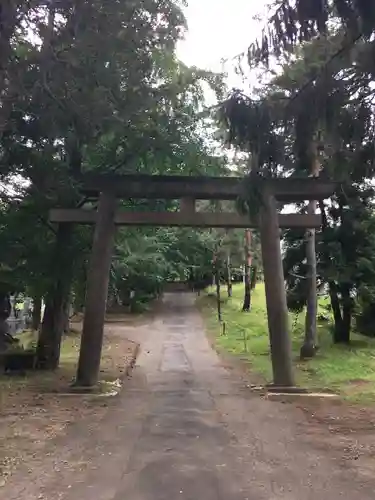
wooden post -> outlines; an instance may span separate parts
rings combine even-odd
[[[193,198],[189,198],[185,197],[180,200],[180,212],[190,214],[195,213],[196,209],[196,200]]]
[[[307,292],[306,297],[305,332],[304,342],[300,350],[300,355],[301,359],[308,359],[315,356],[317,347],[317,315],[318,311],[317,288],[317,268],[316,245],[316,235],[315,228],[308,228],[305,235],[306,243],[306,265],[307,269],[306,276],[306,288]],[[315,178],[319,176],[320,167],[317,144],[312,141],[311,149],[312,153],[311,176]],[[315,216],[317,205],[317,201],[311,200],[308,205],[307,213]]]
[[[280,244],[278,217],[275,198],[272,194],[265,192],[263,195],[263,204],[260,211],[260,231],[265,284],[269,334],[270,338],[271,356],[274,382],[275,386],[294,386],[294,380],[292,364],[291,342],[288,330],[288,313]]]
[[[105,316],[109,277],[115,228],[114,220],[116,207],[116,196],[111,192],[103,192],[100,196],[97,220],[95,228],[92,251],[87,279],[86,300],[81,344],[77,374],[76,386],[91,387],[97,383],[100,366]]]
[[[216,286],[216,290],[217,310],[218,320],[221,324],[222,320],[221,299],[221,291],[220,278],[219,271],[217,268],[215,276]]]
[[[245,263],[245,267],[244,282],[245,286],[244,291],[244,299],[243,304],[242,311],[249,312],[251,308],[251,266],[252,262],[251,249],[251,239],[252,235],[250,229],[246,229],[245,232],[244,257]]]
[[[214,280],[216,287],[216,295],[217,311],[218,321],[220,322],[222,321],[221,300],[221,294],[220,277],[220,273],[218,257],[218,252],[217,249],[213,257],[213,274]]]
[[[232,296],[232,281],[231,262],[231,254],[229,249],[227,255],[226,268],[227,288],[227,292],[228,298],[231,298]]]

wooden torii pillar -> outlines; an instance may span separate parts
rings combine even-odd
[[[243,185],[241,178],[217,178],[203,177],[127,175],[123,176],[87,175],[83,180],[85,194],[97,197],[100,193],[98,211],[56,209],[51,211],[50,222],[72,222],[96,225],[87,282],[85,315],[76,385],[89,387],[96,384],[100,365],[107,294],[115,225],[191,226],[196,227],[260,227],[263,263],[266,288],[267,309],[274,383],[278,386],[294,386],[291,357],[291,343],[288,330],[288,315],[280,243],[280,227],[319,227],[322,218],[315,214],[300,215],[296,214],[278,215],[275,201],[292,202],[311,199],[323,199],[331,195],[337,187],[336,183],[312,179],[268,179],[261,188],[263,201],[258,221],[251,221],[246,217],[231,213],[209,213],[195,212],[195,199],[216,200],[234,200],[241,196]],[[146,213],[116,212],[116,197],[181,199],[181,212]]]
[[[289,318],[281,250],[280,231],[275,196],[270,192],[266,190],[262,193],[262,205],[259,216],[259,223],[263,269],[264,274],[268,324],[273,378],[274,385],[281,387],[290,387],[295,385],[295,381],[292,366],[292,352],[291,339],[289,333]]]
[[[116,194],[110,190],[100,193],[92,250],[87,277],[85,310],[84,311],[83,327],[76,382],[76,386],[87,387],[93,387],[97,382],[100,365],[103,340],[104,326],[108,289],[109,278],[115,229]]]

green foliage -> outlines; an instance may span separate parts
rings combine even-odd
[[[226,132],[228,144],[236,147],[243,151],[251,152],[256,158],[257,172],[261,172],[269,175],[276,175],[278,165],[282,162],[283,158],[282,154],[284,143],[283,137],[277,130],[282,124],[281,120],[282,116],[277,111],[272,100],[256,99],[250,98],[235,90],[227,100],[223,102],[219,112],[219,122]]]
[[[318,325],[320,349],[315,358],[303,362],[299,362],[299,351],[304,335],[304,316],[300,314],[290,314],[290,323],[294,325],[292,331],[292,345],[295,363],[295,371],[298,384],[304,387],[317,390],[332,390],[351,400],[360,402],[373,401],[375,384],[374,355],[374,339],[364,339],[354,333],[352,346],[340,345],[333,344],[330,332],[331,314],[327,316],[329,321],[320,321]],[[217,321],[216,312],[216,305],[213,299],[206,295],[201,297],[198,303],[203,314],[209,331],[215,336],[218,347],[227,351],[238,357],[247,364],[253,375],[258,375],[261,382],[271,380],[271,364],[269,358],[269,339],[267,329],[267,316],[264,291],[264,285],[259,283],[252,295],[252,314],[239,314],[243,298],[243,285],[234,285],[233,290],[233,297],[225,302],[222,306],[223,321],[226,325],[226,334],[222,336],[222,330]],[[326,299],[322,297],[319,301],[319,315],[327,315],[325,308]]]
[[[0,35],[1,69],[0,90],[4,103],[0,110],[0,177],[4,187],[0,209],[0,278],[10,287],[43,296],[53,293],[55,283],[74,278],[69,285],[78,306],[84,301],[86,275],[93,229],[81,227],[73,229],[62,249],[56,249],[57,228],[48,223],[48,210],[53,207],[74,207],[97,203],[90,199],[82,199],[75,181],[77,175],[86,170],[175,174],[222,174],[225,170],[225,159],[214,154],[204,129],[210,119],[204,111],[204,86],[208,85],[220,96],[224,90],[221,75],[186,66],[176,59],[175,46],[186,28],[180,2],[148,0],[136,3],[95,1],[91,2],[18,2],[2,13],[2,31]],[[139,229],[119,233],[111,284],[125,296],[134,287],[147,298],[157,293],[163,280],[185,274],[189,266],[204,266],[208,260],[204,234],[194,233],[192,240],[186,237],[187,232]],[[125,200],[122,205],[125,210],[175,210],[175,202]],[[25,186],[16,196],[14,185],[20,178]],[[65,255],[64,265],[56,260],[58,255]]]
[[[325,35],[329,28],[329,21],[340,23],[347,33],[346,45],[352,43],[361,37],[369,39],[375,30],[375,7],[372,1],[364,0],[318,0],[279,0],[273,13],[267,21],[267,26],[262,32],[261,37],[249,46],[247,53],[248,62],[250,66],[262,63],[268,64],[271,57],[280,58],[293,51],[296,45],[315,39],[319,35]]]
[[[317,17],[312,17],[311,23],[296,28],[294,41],[290,39],[288,49],[294,49],[293,57],[281,67],[279,72],[250,99],[235,91],[222,106],[222,124],[232,145],[258,158],[257,170],[263,176],[310,176],[315,162],[319,162],[319,176],[341,181],[342,189],[325,204],[319,204],[325,215],[323,230],[316,233],[318,288],[329,287],[336,302],[335,324],[337,337],[348,339],[348,335],[341,335],[343,329],[349,330],[354,316],[371,307],[375,286],[375,249],[372,235],[374,222],[372,181],[375,174],[375,131],[372,99],[374,95],[372,84],[375,67],[370,55],[374,53],[374,40],[363,37],[351,50],[340,51],[347,35],[337,26],[315,40],[313,29],[323,30],[325,22],[317,26]],[[291,310],[302,311],[306,302],[306,255],[304,230],[283,232],[284,268],[288,292],[288,304]],[[259,209],[253,188],[248,190],[245,211],[250,213]],[[306,213],[306,203],[295,206],[300,213]],[[286,16],[282,5],[275,18],[281,22],[280,16]],[[281,36],[289,21],[285,18],[279,32]],[[283,49],[277,37],[273,41]],[[297,30],[307,28],[305,34]],[[298,38],[306,43],[299,44]],[[247,178],[251,184],[251,174]]]
[[[122,302],[129,303],[131,290],[136,291],[136,301],[151,299],[161,291],[166,281],[185,281],[193,274],[197,276],[212,275],[212,260],[218,237],[217,233],[182,229],[172,229],[142,230],[120,231],[117,239],[115,259],[112,268],[112,287],[116,294]]]
[[[342,191],[331,198],[329,204],[321,204],[320,208],[325,212],[325,223],[322,232],[318,232],[316,246],[319,286],[329,286],[340,303],[342,310],[335,318],[337,330],[345,307],[349,308],[349,314],[353,315],[363,302],[368,302],[375,285],[374,274],[375,265],[374,254],[373,225],[375,221],[373,213],[373,191],[367,180],[374,177],[374,132],[372,106],[368,100],[366,87],[368,75],[353,60],[344,58],[336,62],[336,68],[308,88],[304,97],[288,109],[291,139],[296,160],[294,172],[308,173],[312,162],[313,146],[318,145],[321,175],[335,178],[344,182]],[[297,231],[287,231],[285,237],[284,267],[289,291],[289,305],[294,309],[300,310],[305,304],[306,296],[305,284],[306,268],[304,259],[305,253],[303,234]],[[304,47],[295,63],[291,64],[275,81],[277,91],[289,92],[304,82],[315,65],[322,65],[319,61],[325,46],[328,54],[332,51],[337,41],[334,37],[317,41]],[[365,44],[354,53],[353,57],[358,60],[360,53],[367,51],[369,47]],[[312,115],[305,103],[308,98],[316,104]],[[306,209],[300,206],[301,213]]]

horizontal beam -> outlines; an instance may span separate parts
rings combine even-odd
[[[129,212],[117,211],[115,218],[116,225],[131,226],[150,226],[191,227],[214,228],[242,228],[257,227],[257,221],[250,222],[249,217],[235,213],[221,213],[199,212],[194,213],[184,212]],[[50,222],[55,223],[61,223],[66,222],[84,224],[95,224],[97,216],[97,212],[92,210],[78,209],[52,209],[50,212]],[[279,224],[281,228],[318,228],[321,224],[321,215],[308,214],[304,215],[298,214],[279,214]]]
[[[99,192],[106,190],[113,190],[118,197],[153,199],[178,199],[186,197],[207,200],[235,200],[246,195],[244,179],[240,177],[177,176],[132,174],[131,175],[86,173],[78,178],[81,185],[81,190],[90,196],[98,196]],[[280,178],[278,179],[264,179],[260,181],[266,184],[275,195],[276,199],[288,203],[305,200],[320,200],[330,197],[338,187],[337,183],[316,178]]]

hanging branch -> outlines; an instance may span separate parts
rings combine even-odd
[[[231,61],[237,62],[236,71],[242,74],[241,63],[246,56],[250,68],[262,66],[269,67],[270,57],[278,60],[284,55],[292,53],[297,44],[310,41],[319,36],[327,34],[329,19],[340,20],[345,33],[342,44],[320,70],[324,72],[326,66],[331,66],[333,61],[349,50],[362,38],[369,39],[375,31],[375,2],[371,0],[334,0],[330,2],[326,0],[282,0],[274,13],[268,18],[259,38],[249,45],[248,50],[234,56]],[[308,88],[313,84],[318,75],[304,83],[301,89],[292,97],[291,101],[295,100]]]
[[[375,29],[375,4],[370,0],[333,0],[332,4],[327,0],[283,0],[276,11],[267,21],[267,26],[262,31],[261,37],[249,46],[247,53],[248,62],[250,66],[261,64],[268,65],[270,56],[278,58],[285,52],[291,52],[297,44],[309,41],[316,37],[327,33],[327,28],[329,17],[339,18],[348,34],[352,44],[361,36],[368,38],[372,35]]]

